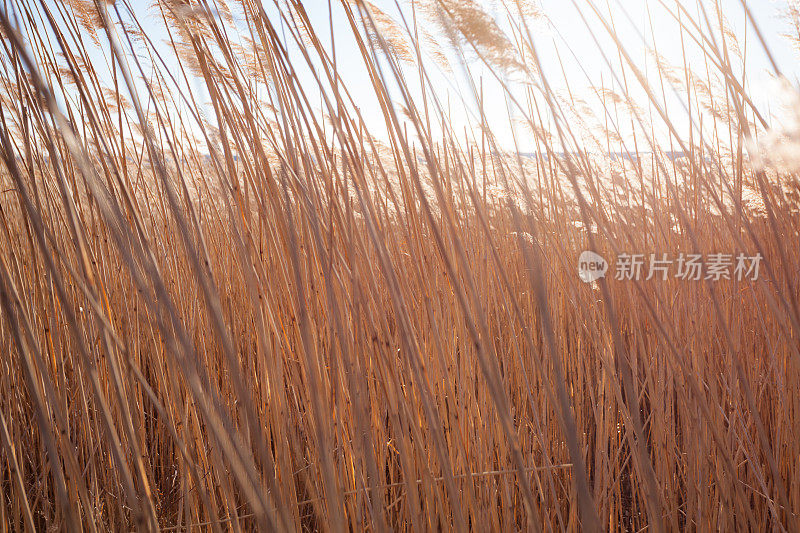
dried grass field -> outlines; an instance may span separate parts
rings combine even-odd
[[[132,0],[2,0],[0,9],[0,531],[516,531],[800,531],[800,97],[790,69],[771,53],[771,34],[759,27],[749,1],[646,0],[650,23],[634,26],[620,1],[573,0],[586,38],[604,43],[593,65],[558,39],[560,28],[532,0],[331,0],[157,0],[143,8]],[[675,258],[694,254],[732,261],[726,276],[646,275],[617,275],[620,257]],[[751,86],[748,58],[760,57],[790,104],[781,112]],[[590,84],[591,103],[560,82],[566,73],[602,69],[604,85]],[[591,249],[611,263],[607,275],[588,283],[578,275],[579,255]],[[800,36],[800,5],[790,1],[781,19]],[[629,44],[638,31],[648,44],[647,69]],[[761,258],[758,272],[735,270],[739,254]],[[658,47],[675,46],[681,61],[662,58]],[[673,27],[670,44],[654,38],[664,24]]]

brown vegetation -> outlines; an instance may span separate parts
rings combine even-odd
[[[348,24],[333,31],[358,43],[359,57],[338,58],[326,47],[300,2],[160,0],[152,7],[168,37],[162,44],[125,1],[68,0],[2,4],[0,144],[0,529],[5,530],[515,530],[798,530],[800,526],[800,355],[798,169],[788,148],[751,163],[746,149],[796,146],[796,130],[763,136],[768,125],[733,72],[740,50],[714,1],[692,7],[666,2],[685,40],[702,47],[709,70],[703,75],[659,61],[657,78],[639,71],[623,46],[607,53],[610,72],[626,82],[594,90],[603,105],[602,129],[565,119],[587,114],[576,97],[556,94],[539,62],[531,25],[545,15],[523,0],[501,2],[497,21],[476,1],[428,0],[406,6],[397,15],[360,0],[337,3]],[[764,258],[759,280],[580,281],[576,257],[587,248],[610,258],[619,253],[761,253]],[[477,64],[494,72],[519,120],[508,124],[536,141],[537,158],[501,150],[484,115],[481,82],[471,75]],[[463,70],[477,109],[476,137],[449,128],[448,109],[431,79],[433,68]],[[387,136],[371,137],[337,65],[344,60],[364,63],[387,126]],[[664,107],[663,94],[674,89],[699,118],[681,132]],[[586,0],[580,11],[616,41],[618,21]],[[669,155],[649,122],[665,127],[676,158]],[[314,84],[301,83],[296,69],[313,64]],[[195,75],[208,93],[209,104],[195,100]],[[574,140],[579,133],[601,150],[590,153]],[[111,74],[102,76],[95,58],[106,57]],[[632,125],[634,142],[618,128],[620,120]],[[646,101],[634,102],[628,84],[645,93]],[[626,158],[610,157],[610,144],[622,146]]]

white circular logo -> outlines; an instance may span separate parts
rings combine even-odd
[[[580,279],[587,283],[594,281],[605,276],[608,269],[608,263],[602,256],[592,251],[587,250],[581,253],[578,260],[578,270]]]

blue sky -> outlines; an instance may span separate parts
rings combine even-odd
[[[583,98],[594,113],[602,116],[602,110],[590,87],[603,85],[619,93],[623,92],[612,75],[612,69],[619,73],[619,61],[613,41],[582,0],[576,2],[596,37],[595,41],[574,4],[568,0],[543,0],[539,5],[551,24],[540,22],[533,25],[535,43],[549,82],[559,93]],[[610,0],[594,3],[606,6],[606,16],[610,12],[623,44],[641,71],[654,73],[654,62],[646,50],[654,46],[667,63],[681,67],[683,59],[677,23],[658,0]],[[721,0],[722,14],[740,41],[739,45],[745,52],[746,62],[739,66],[739,75],[745,68],[750,95],[766,115],[774,101],[772,69],[739,0]],[[773,56],[785,75],[797,85],[797,52],[782,34],[791,32],[791,26],[781,14],[787,7],[784,1],[750,0],[748,5],[767,42]],[[514,143],[508,124],[507,101],[487,70],[476,61],[469,65],[479,75],[483,73],[485,104],[488,116],[496,119],[493,129],[500,138],[501,145],[510,149]],[[375,106],[371,112],[370,102],[374,102],[365,73],[357,61],[340,61],[344,79],[353,79],[351,85],[375,131],[382,130],[382,119]],[[450,92],[452,108],[451,122],[457,131],[465,126],[467,113],[458,109],[459,96],[468,87],[458,67],[453,74],[444,74],[436,78],[438,89]],[[319,0],[306,4],[313,22],[323,39],[329,39],[327,2]],[[667,112],[680,131],[688,129],[688,119],[683,111],[682,100],[666,91]],[[705,59],[696,46],[692,46],[688,36],[684,34],[688,64],[701,78],[707,67]],[[646,96],[629,73],[628,90],[640,104],[646,102]],[[398,9],[393,1],[375,0],[375,4],[398,20]],[[503,17],[502,4],[491,0],[482,2],[500,21]],[[346,40],[338,39],[337,46],[340,59],[354,53]],[[334,32],[346,23],[340,9],[333,8]],[[523,129],[517,138],[522,151],[534,150]],[[695,2],[685,2],[688,11],[699,19],[700,15]],[[663,3],[674,10],[674,1],[667,0]],[[707,4],[708,16],[715,17],[713,9]],[[610,67],[605,63],[604,54],[614,63]]]
[[[631,76],[624,80],[614,78],[613,72],[620,72],[615,46],[584,0],[575,0],[581,11],[569,0],[542,0],[539,6],[550,22],[539,21],[533,25],[535,44],[549,82],[557,92],[565,97],[573,96],[586,101],[586,111],[606,120],[592,87],[604,86],[619,93],[628,92],[642,105],[646,102],[645,94]],[[594,0],[607,17],[610,13],[623,44],[639,68],[652,75],[654,64],[646,49],[654,45],[669,64],[681,67],[683,58],[677,23],[669,15],[659,0],[610,0],[606,3]],[[304,4],[317,33],[326,44],[331,42],[329,15],[332,19],[339,70],[358,104],[371,132],[380,138],[385,130],[382,117],[354,43],[341,4],[324,0],[313,0]],[[723,14],[746,51],[746,63],[737,67],[746,69],[749,93],[764,114],[780,114],[773,102],[771,68],[751,26],[746,20],[740,0],[721,0]],[[790,25],[780,14],[787,7],[785,2],[766,0],[749,0],[748,4],[780,68],[797,85],[797,52],[782,34],[792,31]],[[462,69],[455,65],[452,73],[433,71],[433,79],[441,100],[450,103],[450,122],[455,131],[463,131],[475,110]],[[477,77],[483,76],[485,104],[487,115],[502,147],[512,150],[513,142],[508,116],[508,102],[492,75],[475,58],[470,58],[470,68]],[[155,43],[163,43],[167,36],[150,2],[136,2],[134,9]],[[681,132],[687,130],[688,122],[680,98],[666,90],[666,110]],[[692,69],[702,75],[708,65],[696,46],[689,44],[687,61]],[[110,85],[110,72],[103,68],[108,56],[105,45],[91,54],[96,68]],[[374,4],[399,21],[401,13],[394,0],[373,0]],[[296,64],[303,85],[313,88],[313,78],[300,59],[299,51],[295,50]],[[533,151],[532,136],[522,128],[518,133],[519,150]],[[481,3],[503,23],[502,4],[495,0],[485,0]],[[202,85],[194,82],[189,85],[201,101],[206,99]],[[686,1],[686,8],[698,18],[697,4]],[[401,3],[404,15],[411,16],[410,3]],[[664,0],[663,4],[674,10],[674,0]],[[610,68],[605,62],[604,53],[614,63]],[[619,87],[620,82],[628,82],[627,92]],[[613,118],[629,124],[623,114]],[[272,7],[266,10],[273,16],[278,12]],[[715,15],[707,2],[709,17]],[[408,79],[413,87],[415,78],[411,74]],[[514,89],[516,95],[522,99],[522,92]],[[447,46],[444,38],[440,36],[441,45]],[[598,40],[594,40],[589,30],[593,31]]]

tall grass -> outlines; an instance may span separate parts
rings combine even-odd
[[[544,68],[536,36],[547,14],[524,0],[502,0],[492,16],[479,1],[424,0],[395,6],[352,0],[329,4],[288,1],[159,0],[146,18],[127,1],[4,1],[2,6],[0,230],[0,520],[2,530],[553,530],[800,530],[800,348],[798,131],[770,129],[771,116],[751,100],[742,68],[748,48],[766,54],[777,76],[781,73],[745,3],[742,12],[759,41],[746,43],[728,25],[718,2],[652,2],[678,29],[685,64],[670,66],[653,46],[654,71],[639,67],[622,34],[653,31],[633,25],[622,7],[574,0],[586,29],[601,49],[609,84],[593,88],[599,107],[556,89],[560,74]],[[577,276],[577,256],[588,248],[610,259],[619,253],[761,253],[764,258],[758,280],[617,280],[610,275],[588,285]],[[364,71],[386,128],[372,133],[344,66],[355,61]],[[485,98],[506,98],[514,141],[533,140],[535,158],[502,144]],[[460,131],[441,76],[458,78],[472,128]],[[311,9],[342,15],[326,29],[312,24]],[[582,66],[580,54],[562,42],[558,62]],[[359,55],[344,57],[330,39],[349,40]],[[687,56],[700,50],[706,71],[694,73]],[[487,96],[483,81],[502,88]],[[689,119],[675,122],[675,105]]]

